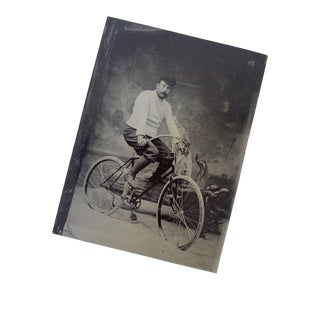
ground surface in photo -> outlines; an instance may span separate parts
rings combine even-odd
[[[85,241],[150,257],[208,271],[217,272],[219,260],[227,228],[227,224],[221,225],[221,235],[206,234],[206,239],[199,238],[188,250],[184,251],[177,249],[175,245],[165,240],[160,236],[155,216],[157,206],[154,203],[143,201],[137,213],[139,223],[132,224],[129,220],[130,211],[120,208],[110,216],[105,214],[96,212],[89,207],[84,199],[83,188],[76,188],[63,235]]]

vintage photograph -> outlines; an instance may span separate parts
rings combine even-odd
[[[246,147],[257,103],[267,59],[267,55],[235,47],[131,22],[108,17],[105,25],[66,178],[53,230],[56,234],[211,272],[217,272],[235,197]]]

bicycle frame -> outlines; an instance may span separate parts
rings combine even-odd
[[[110,215],[123,205],[130,210],[133,216],[133,210],[138,209],[141,204],[142,198],[145,198],[146,193],[161,182],[164,183],[158,199],[158,208],[156,213],[156,217],[160,233],[165,240],[172,241],[176,244],[179,249],[184,250],[188,248],[196,240],[200,233],[204,222],[204,204],[201,192],[197,184],[189,177],[178,173],[179,149],[184,155],[183,148],[188,147],[188,143],[181,139],[170,135],[160,135],[148,140],[150,141],[163,137],[167,137],[172,138],[171,150],[173,155],[173,161],[170,167],[161,175],[160,180],[146,185],[143,183],[141,188],[131,188],[130,192],[125,193],[126,189],[123,185],[125,181],[126,170],[133,166],[135,162],[139,157],[134,155],[124,161],[112,156],[106,156],[96,161],[89,169],[84,180],[84,190],[87,202],[91,209]],[[174,138],[181,140],[185,145],[176,145]],[[106,202],[100,200],[105,197]],[[171,210],[168,216],[167,209]],[[106,193],[102,190],[105,189]]]
[[[169,168],[173,169],[166,173],[161,179],[162,180],[171,175],[171,177],[175,176],[176,174],[176,154],[174,151],[174,139],[176,139],[182,141],[182,139],[178,137],[176,137],[172,135],[168,135],[162,134],[164,135],[158,135],[154,137],[147,140],[147,142],[153,142],[151,141],[159,138],[166,137],[173,139],[171,141],[171,151],[174,156],[173,163],[171,167]],[[150,190],[160,182],[156,182],[149,187],[140,194],[136,195],[135,199],[139,199]],[[121,167],[124,167],[132,158],[132,165],[134,164],[134,160],[139,158],[135,157],[132,157]]]
[[[143,198],[141,197],[145,194],[154,187],[158,184],[159,184],[159,182],[155,182],[141,193],[135,196],[137,197],[134,198],[138,199]],[[162,178],[162,180],[170,175],[172,176],[170,177],[174,176],[174,173],[171,171],[169,171],[169,172],[165,174]]]
[[[172,150],[173,157],[174,155],[173,162],[171,168],[172,170],[168,171],[161,179],[162,180],[171,175],[171,177],[175,176],[176,174],[176,154],[174,151],[174,146],[175,144],[173,140],[176,139],[181,141],[182,139],[179,138],[171,135],[159,135],[154,137],[147,140],[149,142],[156,139],[164,137],[168,137],[172,139],[171,152]],[[121,166],[101,183],[102,187],[107,181],[113,177],[119,172],[125,168],[128,168],[130,165],[133,166],[135,160],[139,159],[139,157],[132,156]],[[160,182],[155,182],[141,193],[137,194],[133,194],[136,200],[142,198],[145,194],[159,183]],[[120,175],[112,182],[114,183],[119,179],[121,175]]]
[[[134,160],[138,159],[138,157],[130,157],[127,161],[114,172],[113,173],[113,174],[108,177],[107,178],[107,179],[102,182],[101,185],[102,186],[110,179],[114,176],[120,171],[124,168],[126,167],[127,169],[130,165],[130,164],[127,164],[131,162],[131,165],[132,167],[134,163]],[[115,183],[119,178],[120,176],[114,181]]]

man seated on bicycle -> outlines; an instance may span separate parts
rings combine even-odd
[[[123,134],[124,138],[128,145],[134,148],[136,152],[140,157],[135,162],[133,167],[125,176],[125,180],[133,187],[135,187],[134,181],[136,174],[149,165],[150,163],[159,162],[157,169],[150,178],[150,182],[154,183],[161,181],[161,175],[171,167],[172,163],[171,150],[159,138],[148,142],[148,139],[156,136],[161,122],[165,121],[170,134],[179,138],[180,134],[175,123],[173,118],[171,105],[165,100],[176,84],[175,78],[167,76],[159,79],[154,90],[150,90],[142,91],[135,100],[132,113],[130,117],[125,123],[125,128]]]

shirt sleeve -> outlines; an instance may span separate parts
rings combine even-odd
[[[176,137],[180,138],[180,134],[174,121],[172,113],[172,109],[170,103],[169,105],[168,103],[166,112],[165,117],[166,124],[169,132],[169,133],[175,137]]]
[[[133,110],[134,116],[136,120],[137,126],[136,131],[137,129],[137,135],[145,135],[146,131],[146,126],[149,109],[149,100],[147,95],[144,91],[138,95],[138,96],[135,101],[134,107]]]

